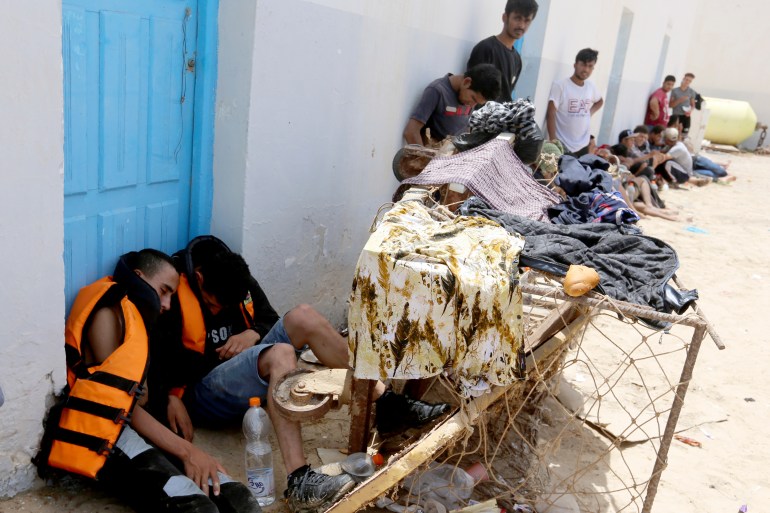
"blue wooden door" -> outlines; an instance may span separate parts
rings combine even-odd
[[[187,244],[189,232],[196,37],[197,0],[63,0],[64,121],[65,125],[64,174],[65,298],[68,309],[80,287],[112,272],[118,256],[128,251],[151,247],[170,253]]]

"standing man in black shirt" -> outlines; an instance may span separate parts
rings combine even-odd
[[[501,103],[512,101],[512,93],[521,72],[522,66],[521,56],[513,46],[515,41],[523,37],[537,14],[539,6],[535,0],[508,0],[502,17],[503,27],[501,33],[495,36],[491,36],[479,42],[473,49],[467,64],[467,69],[482,63],[493,64],[501,73],[501,85],[500,96],[495,100]]]

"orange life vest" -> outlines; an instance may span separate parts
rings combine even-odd
[[[67,352],[67,379],[70,390],[62,411],[58,427],[53,430],[53,440],[48,460],[50,466],[94,478],[105,463],[130,416],[136,403],[137,395],[142,393],[148,362],[148,338],[144,322],[136,306],[125,296],[120,299],[120,305],[124,319],[124,336],[122,344],[101,364],[88,367],[84,364],[82,346],[84,329],[99,300],[116,284],[109,276],[79,290],[66,324],[65,333],[65,348]]]
[[[203,314],[199,300],[191,288],[187,277],[184,273],[180,273],[180,282],[177,291],[182,318],[182,339],[184,346],[188,349],[204,355],[206,337],[207,333]],[[251,326],[254,318],[254,306],[250,294],[240,305],[240,309],[247,326]]]

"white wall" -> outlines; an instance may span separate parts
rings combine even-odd
[[[221,2],[218,93],[212,231],[242,251],[280,314],[300,302],[310,302],[337,324],[345,323],[346,301],[356,261],[378,207],[388,201],[396,185],[390,168],[393,155],[402,144],[401,133],[410,111],[427,83],[447,72],[462,72],[473,44],[500,31],[504,0],[465,1],[428,0],[417,2],[406,0],[263,0],[256,3]],[[606,90],[623,6],[634,11],[635,16],[612,134],[642,122],[647,95],[659,84],[656,70],[664,33],[672,37],[666,71],[681,65],[692,20],[683,14],[693,6],[694,0],[681,0],[674,11],[665,0],[588,1],[546,0],[531,30],[545,30],[542,46],[524,41],[525,69],[540,69],[536,81],[523,82],[526,96],[534,93],[540,123],[544,120],[548,92],[552,80],[570,75],[577,50],[589,46],[600,50],[599,64],[593,77],[602,91]],[[597,132],[601,122],[601,112],[593,120]],[[527,59],[539,59],[538,66],[527,65]]]
[[[767,27],[770,22],[770,3],[758,0],[700,0],[694,14],[696,27],[689,42],[686,62],[677,71],[678,77],[688,71],[697,75],[691,86],[704,96],[746,101],[750,103],[760,122],[770,125],[770,68],[767,64],[767,49],[770,44],[770,34]],[[756,148],[758,136],[758,131],[741,145],[749,149]],[[770,145],[770,137],[764,143]]]
[[[2,174],[0,193],[0,267],[3,271],[3,281],[0,293],[0,383],[5,395],[5,403],[0,409],[0,497],[12,495],[32,485],[35,473],[29,459],[35,454],[42,431],[41,421],[46,411],[46,400],[54,389],[59,390],[64,384],[63,322],[64,316],[63,217],[63,120],[61,34],[61,11],[59,2],[36,0],[25,2],[6,2],[0,20],[0,58],[3,64],[3,78],[0,90],[0,167]]]
[[[256,2],[234,2],[222,1],[219,15],[219,54],[215,115],[214,188],[211,231],[225,241],[233,250],[240,250],[242,246],[244,210],[244,186],[248,147],[250,105],[251,101],[252,57],[255,21]]]
[[[389,167],[393,154],[402,143],[401,131],[425,84],[447,72],[462,72],[470,49],[479,40],[500,31],[504,0],[378,0],[269,0],[238,2],[220,1],[220,40],[216,119],[214,205],[211,229],[244,253],[280,312],[302,301],[314,304],[337,324],[343,323],[355,262],[377,208],[389,199],[396,184]],[[34,474],[29,459],[36,451],[48,397],[64,385],[63,325],[64,321],[63,212],[63,121],[60,2],[7,2],[0,23],[0,52],[4,76],[0,89],[0,157],[3,185],[0,189],[0,267],[5,271],[0,299],[0,382],[6,401],[0,409],[0,497],[31,486]],[[770,119],[767,84],[770,70],[749,60],[767,46],[764,25],[770,7],[764,3],[679,0],[673,9],[665,0],[549,0],[543,0],[544,8],[532,27],[544,31],[542,45],[524,42],[525,69],[540,70],[530,89],[542,120],[551,80],[569,75],[576,50],[589,45],[601,51],[594,78],[601,89],[607,85],[622,8],[626,6],[636,14],[613,133],[639,122],[646,96],[660,81],[655,75],[663,33],[671,35],[671,50],[663,73],[696,72],[695,88],[705,94],[750,100],[762,121]]]
[[[452,1],[411,2],[406,0],[382,2],[266,0],[258,2],[252,48],[242,46],[250,39],[242,33],[237,41],[223,36],[231,29],[220,23],[218,119],[233,105],[248,105],[245,187],[239,188],[229,177],[242,171],[215,165],[213,229],[237,231],[240,213],[225,210],[222,199],[244,194],[242,245],[235,234],[228,240],[241,250],[280,314],[301,302],[310,302],[337,324],[346,323],[346,303],[356,261],[378,207],[388,201],[397,184],[391,172],[392,157],[402,143],[401,133],[410,112],[426,84],[448,72],[462,73],[472,46],[480,39],[500,31],[504,3],[497,1],[474,2]],[[230,1],[220,3],[220,20],[246,18],[251,15]],[[251,102],[240,93],[220,102],[219,91],[233,89],[233,81],[250,83]],[[224,144],[218,123],[215,139],[215,162],[220,162]],[[248,58],[252,59],[250,78],[243,78]],[[230,74],[221,70],[241,66],[245,68]]]
[[[671,73],[683,66],[693,22],[687,13],[694,8],[695,0],[680,0],[673,4],[665,0],[595,0],[576,2],[569,0],[551,0],[547,15],[546,32],[542,49],[540,71],[534,96],[538,121],[543,127],[550,88],[553,81],[572,75],[575,56],[580,49],[590,47],[600,52],[592,79],[605,98],[609,82],[623,9],[629,9],[634,16],[611,133],[612,139],[598,142],[616,144],[616,135],[622,130],[642,123],[649,94],[661,84],[656,72],[664,37],[667,33],[671,39],[663,75]],[[592,133],[598,134],[605,110],[600,110],[592,118]],[[524,59],[528,52],[536,53],[538,49],[528,49],[525,38]]]

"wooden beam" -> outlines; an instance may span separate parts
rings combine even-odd
[[[391,457],[387,464],[366,481],[328,509],[325,513],[352,513],[358,511],[384,494],[420,466],[435,459],[437,454],[472,430],[479,416],[492,404],[501,398],[514,387],[521,385],[524,381],[518,381],[503,387],[493,387],[490,392],[467,402],[467,406],[442,422],[426,435],[398,454]],[[572,331],[568,325],[549,339],[537,345],[543,349],[534,350],[534,358],[544,358],[551,354],[559,345],[567,343]],[[553,314],[560,318],[558,312]]]
[[[535,349],[577,318],[580,314],[578,305],[571,303],[561,303],[555,307],[549,315],[542,321],[531,335],[526,338],[525,345],[525,349],[529,351]]]
[[[371,399],[372,392],[376,383],[376,380],[357,379],[353,378],[350,409],[351,419],[348,447],[348,453],[365,452],[371,427],[371,412],[372,408]]]

